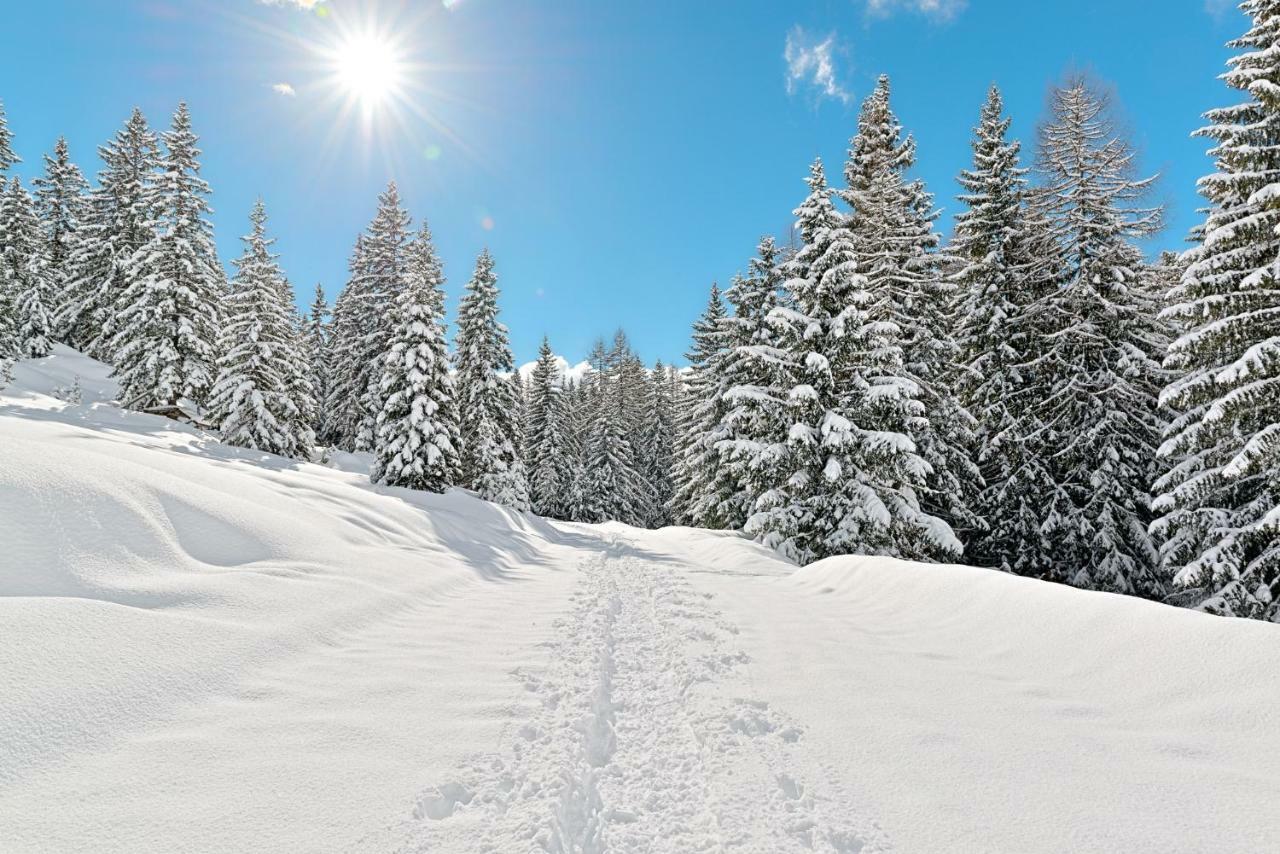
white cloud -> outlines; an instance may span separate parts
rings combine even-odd
[[[296,90],[288,83],[282,82],[271,85],[272,90],[283,96],[292,97],[296,96]]]
[[[1229,10],[1239,5],[1240,0],[1205,0],[1204,5],[1206,12],[1215,17],[1220,18],[1224,17]]]
[[[969,0],[867,0],[867,10],[872,15],[886,17],[898,11],[909,11],[943,21],[952,19],[967,6]]]
[[[320,0],[258,0],[258,2],[268,5],[293,5],[305,10],[309,10],[315,7],[319,4]]]
[[[784,57],[787,64],[787,91],[792,94],[801,86],[812,89],[821,97],[828,97],[847,103],[851,101],[851,95],[838,80],[835,59],[836,41],[834,33],[818,41],[797,25],[787,35]]]

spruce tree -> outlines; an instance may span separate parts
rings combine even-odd
[[[310,426],[317,437],[323,441],[322,435],[325,427],[324,404],[328,397],[329,383],[329,366],[331,330],[329,320],[331,313],[322,285],[317,284],[312,302],[302,324],[301,337],[303,352],[309,371],[308,380],[311,386],[316,407]]]
[[[184,102],[175,112],[170,130],[163,135],[165,151],[160,172],[153,184],[148,208],[155,213],[150,239],[130,257],[125,266],[126,287],[117,303],[122,306],[112,347],[124,405],[135,408],[171,408],[186,400],[202,406],[215,378],[221,299],[225,293],[225,274],[216,255],[211,225],[205,217],[212,212],[206,199],[210,188],[200,176],[198,140],[192,129],[189,112]]]
[[[513,384],[504,376],[514,371],[507,329],[498,319],[498,289],[492,256],[485,249],[479,257],[459,308],[455,358],[459,421],[462,439],[461,483],[485,499],[519,510],[529,509],[528,489],[524,467],[515,443],[517,411]]]
[[[1045,546],[1040,529],[1041,514],[1052,493],[1052,480],[1034,438],[1040,433],[1034,415],[1034,383],[1026,367],[1039,343],[1026,322],[1027,309],[1044,291],[1043,259],[1034,250],[1035,223],[1029,221],[1025,203],[1027,170],[1019,166],[1020,143],[1008,139],[1010,120],[1004,116],[1002,95],[993,84],[974,131],[972,167],[960,173],[962,211],[957,215],[954,237],[948,253],[957,262],[951,280],[956,289],[956,335],[963,367],[956,384],[961,403],[976,419],[974,454],[985,486],[977,496],[976,515],[988,522],[989,530],[975,536],[965,555],[968,562],[1036,576],[1046,571]]]
[[[98,152],[106,167],[98,174],[98,186],[90,193],[84,218],[68,248],[66,287],[61,296],[56,323],[60,339],[102,361],[113,362],[116,356],[113,344],[120,316],[127,307],[122,298],[143,270],[128,262],[153,239],[157,222],[154,207],[157,200],[153,188],[158,160],[158,142],[139,109],[135,109],[123,128]]]
[[[689,361],[688,392],[679,419],[671,516],[678,524],[715,529],[739,528],[745,523],[740,506],[733,503],[737,493],[732,473],[720,454],[718,443],[725,438],[722,425],[726,406],[724,399],[723,360],[726,347],[725,319],[726,311],[718,285],[713,283],[706,309],[693,326],[692,349],[686,356]]]
[[[87,215],[89,186],[80,170],[70,159],[67,143],[63,136],[56,141],[53,157],[44,155],[44,174],[34,180],[36,210],[44,233],[48,274],[57,307],[74,298],[72,256],[80,228]]]
[[[726,295],[735,310],[725,321],[727,351],[723,360],[724,413],[721,420],[723,437],[718,448],[731,471],[745,519],[757,512],[756,501],[779,480],[779,468],[788,456],[787,443],[792,414],[787,396],[794,384],[781,318],[776,313],[786,280],[781,254],[772,237],[763,237],[759,243],[756,257],[751,260],[747,275],[736,279]]]
[[[21,158],[17,156],[12,147],[13,135],[8,127],[7,120],[2,100],[0,103],[0,178],[3,178],[8,171],[15,164],[21,162]]]
[[[460,434],[457,422],[454,384],[449,372],[445,326],[442,269],[425,222],[409,246],[405,280],[393,308],[389,346],[379,383],[382,408],[376,419],[373,482],[440,493],[454,483],[460,468]]]
[[[309,425],[303,422],[302,413],[312,410],[310,383],[300,386],[297,377],[303,356],[298,350],[292,303],[287,284],[270,247],[274,241],[266,236],[266,209],[260,199],[250,213],[251,233],[243,238],[245,251],[233,263],[237,271],[232,280],[220,350],[225,354],[219,360],[219,374],[209,399],[209,414],[227,444],[303,459],[310,457],[314,437]]]
[[[15,175],[3,189],[3,198],[0,202],[0,338],[8,342],[0,344],[0,355],[10,358],[36,358],[48,355],[52,348],[51,312],[50,308],[52,295],[48,277],[46,247],[33,208],[32,199]]]
[[[363,310],[363,298],[367,269],[364,236],[358,234],[349,262],[349,278],[335,303],[325,363],[329,372],[323,408],[323,425],[319,435],[321,443],[354,452],[362,418],[360,380],[367,319]]]
[[[1042,184],[1034,200],[1050,226],[1060,257],[1062,285],[1047,290],[1029,311],[1032,331],[1044,345],[1026,368],[1036,385],[1028,399],[1041,426],[1039,452],[1049,464],[1056,491],[1053,501],[1042,509],[1050,564],[1049,578],[1089,588],[1159,597],[1164,591],[1147,529],[1150,520],[1149,475],[1161,428],[1156,402],[1160,369],[1150,356],[1161,336],[1144,291],[1144,261],[1133,240],[1152,232],[1159,224],[1159,211],[1137,205],[1153,179],[1134,178],[1134,152],[1109,119],[1105,98],[1077,79],[1052,93],[1049,121],[1041,127],[1038,163]]]
[[[796,212],[803,246],[787,266],[792,306],[772,312],[784,325],[791,372],[796,381],[787,398],[793,414],[787,437],[787,458],[777,467],[777,479],[760,499],[747,530],[800,563],[840,554],[883,554],[912,559],[955,558],[961,547],[947,523],[921,510],[919,498],[931,471],[910,437],[910,430],[925,419],[916,384],[903,375],[903,344],[898,326],[873,318],[874,298],[859,264],[854,237],[834,207],[820,160],[811,167],[808,196]]]
[[[966,536],[984,529],[985,523],[972,512],[982,477],[972,462],[973,418],[957,401],[953,392],[960,361],[950,315],[953,287],[942,274],[932,197],[919,180],[908,180],[907,173],[915,164],[915,139],[902,136],[902,126],[891,108],[889,79],[882,75],[873,93],[865,100],[845,168],[847,188],[839,193],[851,209],[847,228],[871,301],[867,306],[869,321],[897,326],[902,351],[901,377],[914,385],[925,417],[907,424],[907,432],[931,470],[919,498],[928,513],[940,516]]]
[[[568,391],[564,388],[558,365],[548,340],[544,337],[529,384],[526,414],[526,452],[525,459],[532,510],[537,514],[553,518],[570,518],[572,507],[570,497],[574,484],[573,452],[567,408]]]
[[[670,524],[669,507],[674,490],[672,475],[674,459],[675,416],[670,394],[669,368],[659,361],[645,378],[643,406],[639,437],[639,475],[642,483],[648,487],[648,514],[646,520],[647,527],[658,528]]]
[[[1160,397],[1174,412],[1159,453],[1171,468],[1156,483],[1156,510],[1162,514],[1152,529],[1161,542],[1161,566],[1171,576],[1178,600],[1214,613],[1280,621],[1280,534],[1276,522],[1280,496],[1280,353],[1275,334],[1280,313],[1280,279],[1275,266],[1280,249],[1280,206],[1276,205],[1275,178],[1280,169],[1280,1],[1248,0],[1240,7],[1252,18],[1248,32],[1228,44],[1236,51],[1222,80],[1240,95],[1235,104],[1206,113],[1207,125],[1196,134],[1212,140],[1213,171],[1200,181],[1200,192],[1209,202],[1206,219],[1194,235],[1198,243],[1183,259],[1187,269],[1169,296],[1168,316],[1179,334],[1169,349],[1166,365],[1175,375]]]

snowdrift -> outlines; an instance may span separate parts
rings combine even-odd
[[[324,467],[229,448],[185,425],[116,408],[106,368],[61,347],[50,358],[18,364],[13,385],[0,392],[0,850],[9,851],[461,851],[553,850],[570,830],[614,841],[600,850],[1011,852],[1269,851],[1280,780],[1267,757],[1280,721],[1280,630],[1105,594],[1088,593],[977,569],[862,558],[831,559],[799,570],[729,533],[555,524],[488,505],[458,491],[442,497],[369,486],[361,457],[343,454]],[[609,751],[585,736],[608,724]],[[550,798],[560,779],[584,781]]]

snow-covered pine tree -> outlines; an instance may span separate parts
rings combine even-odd
[[[486,248],[480,255],[459,307],[458,326],[454,355],[458,396],[458,416],[462,439],[461,483],[486,499],[520,511],[530,508],[525,470],[516,446],[514,385],[505,377],[514,370],[507,329],[498,319],[498,291],[493,259]]]
[[[6,114],[2,100],[0,102],[0,178],[3,178],[10,168],[15,164],[21,162],[21,158],[17,156],[12,147],[13,136],[12,132],[8,127]]]
[[[881,76],[873,93],[864,102],[845,168],[846,189],[838,194],[852,208],[847,227],[872,302],[866,307],[871,321],[897,325],[902,348],[902,376],[915,383],[925,419],[908,423],[907,432],[931,470],[918,499],[927,512],[943,518],[958,532],[967,537],[983,530],[986,524],[972,512],[982,477],[972,460],[973,418],[958,402],[953,392],[960,361],[950,315],[953,288],[942,273],[937,247],[940,239],[932,227],[938,215],[922,181],[906,178],[917,156],[913,137],[902,138],[902,127],[890,105],[890,86],[887,76]]]
[[[377,416],[383,409],[381,378],[386,356],[390,349],[391,330],[386,319],[405,285],[407,274],[410,216],[402,207],[397,186],[393,180],[379,197],[377,212],[367,231],[363,245],[363,270],[359,279],[360,287],[353,295],[358,341],[355,355],[354,388],[359,404],[359,418],[354,443],[355,450],[369,451],[374,448]]]
[[[380,395],[384,403],[376,421],[375,463],[371,475],[374,482],[441,493],[456,481],[460,467],[460,432],[456,417],[455,386],[449,372],[444,307],[443,272],[425,221],[409,246],[405,281],[393,308],[389,346],[380,380]]]
[[[648,527],[659,528],[671,523],[669,507],[674,490],[672,475],[674,460],[675,416],[670,393],[670,369],[659,360],[646,378],[644,405],[639,437],[640,461],[639,473],[642,482],[648,486],[650,494],[649,514],[646,523]]]
[[[366,324],[363,295],[368,267],[366,259],[364,235],[358,235],[349,262],[349,277],[334,306],[326,364],[329,371],[325,400],[322,407],[323,423],[319,436],[321,443],[348,451],[355,451],[361,420],[359,383],[362,378],[360,370]]]
[[[617,521],[636,526],[644,526],[646,510],[650,507],[648,486],[643,483],[635,465],[636,455],[629,426],[627,403],[630,392],[627,375],[620,365],[608,365],[608,370],[596,372],[592,377],[593,392],[592,417],[585,453],[584,521],[598,522]]]
[[[322,285],[317,283],[312,303],[302,321],[301,336],[302,349],[309,372],[308,378],[316,405],[310,426],[317,439],[321,439],[325,424],[324,405],[328,398],[330,345],[331,329],[329,321],[331,313]]]
[[[1023,366],[1031,360],[1036,341],[1026,322],[1027,307],[1043,294],[1043,260],[1033,250],[1034,224],[1029,223],[1025,203],[1027,170],[1020,166],[1020,143],[1007,139],[1011,119],[1005,118],[1001,93],[993,84],[974,131],[972,167],[961,172],[958,181],[964,191],[949,254],[957,262],[951,280],[956,289],[956,334],[963,366],[956,385],[961,404],[976,418],[975,455],[985,485],[977,497],[976,514],[989,524],[987,532],[974,536],[966,551],[967,561],[1028,575],[1043,575],[1046,550],[1040,529],[1042,512],[1052,493],[1052,480],[1033,438],[1040,433],[1034,415],[1031,378]]]
[[[1049,288],[1029,310],[1028,321],[1042,345],[1026,369],[1036,385],[1027,398],[1041,426],[1040,454],[1049,463],[1058,497],[1045,509],[1043,528],[1052,565],[1047,577],[1083,587],[1149,596],[1162,596],[1164,585],[1156,570],[1156,555],[1146,528],[1150,520],[1149,473],[1161,430],[1156,401],[1161,370],[1151,356],[1161,335],[1144,291],[1144,261],[1133,240],[1159,227],[1160,211],[1137,206],[1153,180],[1134,177],[1134,150],[1118,133],[1108,115],[1107,99],[1080,80],[1072,80],[1052,93],[1049,120],[1041,127],[1038,162],[1042,185],[1033,200],[1049,224],[1061,256],[1061,287]]]
[[[958,556],[961,547],[946,522],[921,510],[919,498],[930,472],[909,434],[925,418],[916,383],[904,375],[899,326],[873,318],[874,297],[860,271],[852,234],[834,206],[820,159],[811,168],[808,197],[796,211],[803,246],[787,265],[790,305],[772,309],[790,352],[790,372],[796,382],[787,395],[793,414],[788,434],[787,457],[777,468],[778,478],[758,501],[747,530],[800,563],[840,554],[884,554],[913,559],[949,559]]]
[[[112,347],[124,405],[134,408],[168,408],[189,403],[203,405],[215,379],[219,324],[226,279],[215,249],[208,201],[209,185],[200,177],[199,150],[186,103],[179,103],[169,131],[163,134],[165,149],[159,174],[152,186],[149,208],[156,214],[150,239],[126,262],[126,287],[117,303],[122,306]]]
[[[4,197],[0,205],[0,254],[3,262],[0,271],[0,304],[0,314],[9,314],[10,337],[9,354],[24,358],[36,358],[48,355],[52,348],[53,340],[51,323],[53,294],[49,279],[45,241],[35,214],[31,197],[15,175],[4,189]]]
[[[723,360],[724,413],[721,423],[723,438],[717,448],[730,471],[737,489],[736,501],[746,519],[756,513],[755,501],[779,481],[779,467],[788,457],[787,444],[792,418],[787,395],[795,384],[790,371],[790,355],[782,338],[778,317],[773,314],[786,281],[781,254],[772,237],[763,237],[744,277],[737,277],[725,296],[735,310],[725,321],[727,351]]]
[[[592,377],[588,375],[585,379],[565,383],[560,394],[555,400],[561,416],[559,421],[565,425],[564,436],[569,467],[569,474],[563,509],[563,518],[573,521],[591,521],[588,505],[588,472],[587,449],[591,430],[593,410],[590,389]]]
[[[66,291],[60,296],[56,325],[60,339],[100,360],[110,362],[115,358],[113,343],[120,314],[124,310],[123,295],[141,270],[128,262],[153,238],[157,217],[153,208],[156,198],[152,188],[158,163],[158,141],[139,109],[135,109],[124,126],[108,144],[98,149],[105,166],[98,176],[98,186],[90,193],[85,216],[69,248]]]
[[[738,492],[733,473],[718,450],[718,443],[725,438],[722,425],[725,412],[723,366],[727,343],[725,323],[726,311],[719,287],[713,283],[706,309],[693,326],[691,351],[685,355],[689,362],[685,403],[678,415],[678,443],[675,454],[674,481],[671,515],[678,524],[715,529],[741,528],[746,521],[740,505],[733,502]]]
[[[35,206],[45,238],[48,275],[57,313],[64,302],[72,296],[72,275],[71,254],[76,242],[78,231],[87,214],[89,186],[79,168],[71,161],[65,137],[58,137],[53,156],[44,155],[44,174],[33,181],[35,189]]]
[[[572,507],[570,500],[574,476],[571,426],[568,422],[567,402],[568,392],[564,388],[560,370],[548,340],[544,337],[528,386],[526,416],[526,451],[525,460],[532,510],[540,515],[555,518],[570,518]]]
[[[1168,316],[1180,335],[1170,348],[1166,365],[1177,377],[1164,389],[1161,400],[1175,411],[1159,453],[1172,467],[1156,484],[1155,509],[1162,514],[1152,528],[1162,543],[1162,566],[1172,577],[1177,599],[1214,613],[1280,621],[1280,397],[1280,346],[1275,335],[1280,316],[1280,204],[1280,1],[1248,0],[1240,7],[1252,18],[1248,32],[1228,44],[1235,51],[1223,80],[1241,95],[1237,103],[1206,113],[1208,125],[1196,133],[1213,141],[1214,170],[1199,181],[1200,192],[1209,202],[1206,220],[1194,233],[1198,244],[1185,256],[1186,271],[1169,297]]]
[[[293,317],[294,311],[287,284],[270,247],[274,241],[266,235],[266,210],[259,199],[250,214],[251,233],[243,238],[245,251],[233,263],[236,269],[226,307],[218,375],[208,405],[211,420],[220,428],[225,443],[303,460],[310,457],[315,436],[301,415],[312,409],[310,382],[299,388],[297,378],[303,358],[298,349]]]

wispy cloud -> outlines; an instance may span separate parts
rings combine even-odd
[[[321,0],[258,0],[258,2],[267,5],[293,5],[305,10],[310,10],[317,6]]]
[[[867,12],[874,16],[887,17],[901,10],[920,14],[941,21],[951,20],[967,7],[969,0],[867,0]]]
[[[296,96],[296,91],[293,86],[286,82],[272,84],[272,90],[277,93],[283,96],[292,97]]]
[[[1216,18],[1223,18],[1229,10],[1236,8],[1239,4],[1240,0],[1205,0],[1204,7],[1208,13]]]
[[[796,26],[787,35],[784,57],[787,64],[787,92],[793,94],[802,87],[813,91],[820,97],[827,97],[846,103],[851,101],[852,96],[839,81],[835,57],[837,48],[835,33],[829,34],[820,40],[807,33],[803,28]]]

